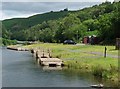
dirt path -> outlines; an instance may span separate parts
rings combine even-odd
[[[66,50],[70,52],[80,53],[78,52],[89,54],[98,55],[99,57],[104,56],[104,53],[100,52],[92,52],[94,51],[90,52],[89,52],[81,50],[72,50],[68,49],[64,49],[62,50]],[[117,55],[107,54],[106,57],[116,58],[120,58],[120,56]]]
[[[104,53],[98,52],[82,52],[85,53],[92,54],[102,56],[104,56]],[[120,56],[113,55],[109,54],[107,54],[106,57],[116,58],[120,58]]]

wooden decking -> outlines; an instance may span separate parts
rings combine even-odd
[[[15,46],[7,46],[7,49],[19,51],[28,51],[30,50],[26,48],[22,48],[24,47],[17,45],[13,45]]]
[[[39,58],[39,63],[40,61],[41,65],[46,66],[61,66],[62,62],[62,60],[57,58]]]
[[[43,66],[61,66],[63,63],[61,59],[57,58],[52,58],[51,53],[51,51],[49,50],[33,49],[32,48],[31,53],[33,53],[33,54],[36,58],[37,62]]]

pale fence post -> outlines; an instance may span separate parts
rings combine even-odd
[[[120,38],[116,38],[116,48],[114,49],[119,50],[120,50]]]

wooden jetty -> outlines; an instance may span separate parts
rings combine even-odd
[[[36,57],[39,58],[50,58],[50,53],[48,52],[46,52],[39,50],[37,51],[36,52]]]
[[[31,52],[31,54],[32,52],[34,56],[35,54],[37,62],[43,66],[53,66],[51,67],[58,66],[62,66],[63,62],[61,59],[57,58],[52,58],[50,50],[46,50],[48,51],[38,49],[36,50],[37,49],[32,49]]]
[[[57,58],[39,58],[39,61],[41,65],[46,66],[54,66],[52,67],[57,66],[61,66],[62,64],[62,60]]]
[[[7,49],[19,51],[29,51],[29,49],[20,47],[13,45],[15,46],[7,46]]]

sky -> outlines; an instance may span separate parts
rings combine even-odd
[[[69,0],[69,3],[68,1],[67,3],[68,0],[56,0],[56,2],[53,2],[53,0],[4,0],[4,2],[3,0],[1,4],[0,2],[0,20],[8,19],[13,18],[17,18],[28,17],[36,14],[40,14],[52,11],[59,11],[64,9],[67,8],[70,10],[78,10],[83,8],[92,6],[98,4],[99,4],[106,1],[107,0]],[[107,1],[111,1],[111,2],[115,0],[109,0]]]

